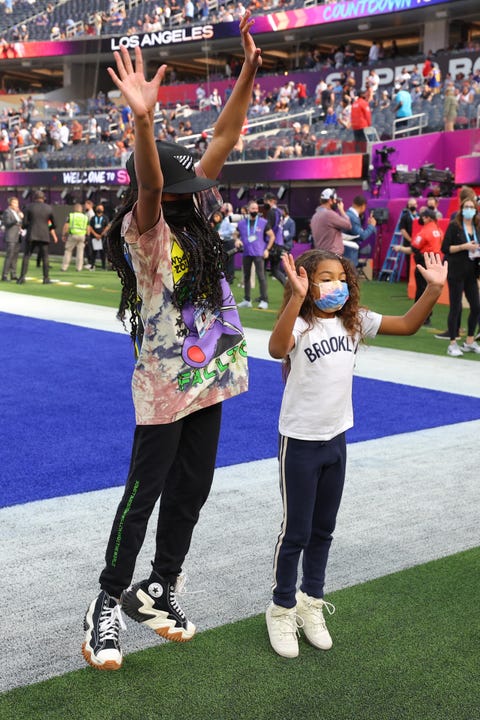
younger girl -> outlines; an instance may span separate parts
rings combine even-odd
[[[311,250],[301,255],[295,263],[291,255],[284,256],[283,262],[288,279],[280,314],[269,341],[269,351],[273,358],[283,359],[287,376],[279,422],[280,441],[279,456],[283,518],[274,558],[273,600],[267,609],[266,619],[271,645],[280,656],[294,657],[298,656],[297,625],[302,628],[308,641],[317,648],[327,650],[333,645],[323,617],[323,606],[332,614],[334,607],[323,600],[326,564],[343,489],[346,461],[345,433],[353,424],[352,399],[352,381],[356,352],[362,339],[378,334],[410,335],[418,330],[435,305],[446,279],[447,267],[442,265],[438,255],[425,254],[425,267],[418,268],[428,284],[423,295],[403,316],[383,316],[360,307],[358,282],[353,266],[344,258],[323,250]],[[303,550],[302,580],[297,593],[297,567]]]

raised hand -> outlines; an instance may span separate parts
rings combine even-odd
[[[292,294],[302,299],[306,297],[308,290],[309,282],[305,267],[300,267],[298,274],[297,272],[294,259],[291,254],[284,253],[282,256],[282,261],[284,269],[292,289]]]
[[[240,31],[242,44],[245,56],[245,62],[250,65],[255,69],[256,69],[262,66],[261,49],[257,48],[250,31],[255,21],[251,17],[251,11],[247,10],[244,14],[240,21],[239,27]]]
[[[163,65],[159,68],[151,81],[147,81],[145,77],[142,53],[139,47],[135,47],[135,68],[133,65],[128,51],[125,47],[121,47],[120,52],[114,51],[117,72],[111,67],[107,68],[110,76],[115,84],[122,93],[126,101],[137,118],[143,117],[152,114],[158,98],[158,91],[164,77],[167,65]]]
[[[440,255],[433,253],[424,253],[425,267],[424,269],[420,264],[416,266],[418,270],[427,282],[428,284],[442,286],[445,284],[447,278],[448,266],[448,262],[442,262]]]

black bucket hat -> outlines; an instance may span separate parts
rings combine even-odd
[[[191,150],[176,143],[157,141],[156,145],[164,181],[163,192],[182,194],[196,193],[217,185],[217,181],[196,175],[194,167],[194,157]],[[126,168],[129,174],[132,187],[137,189],[137,183],[134,162],[134,153],[132,153],[127,161]]]

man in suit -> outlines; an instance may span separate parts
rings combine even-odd
[[[22,227],[23,215],[19,207],[19,202],[17,197],[10,197],[8,200],[8,206],[4,212],[2,220],[5,228],[5,236],[6,252],[1,281],[8,281],[10,273],[11,280],[17,280],[17,275],[16,271],[18,255],[19,255],[21,237],[20,235]]]
[[[43,265],[43,283],[46,284],[52,283],[49,277],[49,267],[48,248],[51,237],[56,244],[59,241],[55,231],[55,223],[52,207],[45,202],[45,195],[42,190],[37,190],[34,194],[34,200],[26,209],[23,221],[23,227],[27,230],[26,239],[26,245],[21,270],[21,274],[17,281],[18,284],[23,284],[28,270],[29,260],[32,253],[37,249],[41,251],[41,257]]]

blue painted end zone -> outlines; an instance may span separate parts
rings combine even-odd
[[[128,336],[0,313],[3,396],[0,438],[2,453],[1,491],[0,506],[4,506],[122,485],[127,473],[134,421],[130,390],[130,383],[133,361]],[[361,378],[356,378],[354,384],[355,427],[348,434],[349,443],[475,419],[480,416],[480,399]],[[277,421],[283,385],[281,380],[279,364],[271,361],[250,359],[251,391],[225,403],[217,466],[226,466],[275,456],[277,449]]]

